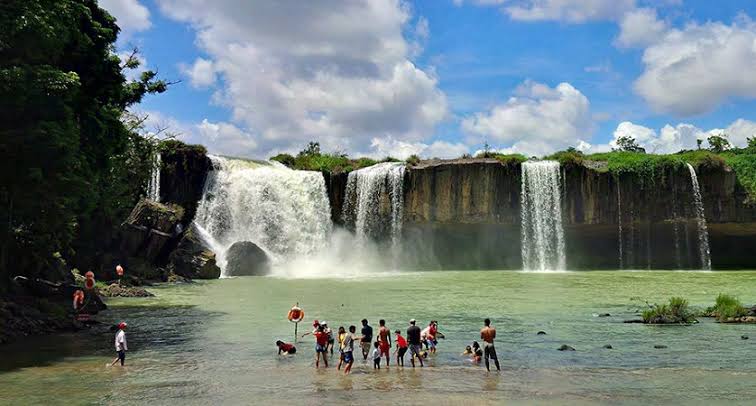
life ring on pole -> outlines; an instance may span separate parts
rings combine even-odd
[[[85,296],[83,291],[81,290],[76,290],[73,295],[73,306],[74,310],[78,310],[84,304],[84,300]]]
[[[88,271],[85,275],[85,287],[87,290],[91,290],[94,288],[95,284],[94,273],[90,271]]]
[[[120,265],[117,265],[115,269],[116,269],[116,274],[119,276],[117,277],[122,277],[124,273],[124,271],[123,267],[119,264]]]
[[[292,307],[287,316],[288,320],[294,323],[298,323],[302,321],[304,318],[305,314],[303,310],[297,306],[293,306],[295,307]]]

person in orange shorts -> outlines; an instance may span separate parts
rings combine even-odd
[[[379,344],[380,356],[385,356],[386,360],[386,368],[388,368],[390,363],[391,336],[390,331],[386,326],[385,320],[381,319],[379,322],[378,340]]]

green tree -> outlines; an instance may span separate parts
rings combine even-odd
[[[308,144],[303,150],[299,152],[298,156],[317,156],[321,155],[321,151],[319,142],[310,141]]]
[[[712,152],[716,153],[720,153],[731,148],[731,145],[728,140],[726,134],[722,133],[717,135],[716,134],[709,137],[708,140],[710,148],[709,148]]]
[[[638,144],[634,137],[628,136],[619,136],[616,141],[617,148],[614,149],[620,151],[642,153],[646,153],[645,149]]]
[[[145,94],[165,92],[168,83],[156,79],[155,72],[145,71],[137,81],[127,82],[122,68],[135,68],[138,64],[132,59],[123,66],[113,49],[119,30],[114,19],[93,0],[5,0],[0,5],[0,212],[0,291],[5,285],[11,269],[14,273],[47,277],[55,261],[54,252],[60,252],[66,259],[74,257],[77,248],[84,248],[87,244],[76,244],[101,234],[104,226],[112,226],[124,219],[120,217],[138,195],[132,195],[134,180],[128,180],[129,172],[123,167],[129,161],[126,157],[139,141],[120,119],[129,106],[141,101]],[[109,237],[100,235],[100,242]]]
[[[755,136],[747,138],[747,149],[754,151],[756,151],[756,134]]]

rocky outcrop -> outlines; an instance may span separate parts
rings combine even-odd
[[[107,297],[150,297],[155,296],[143,288],[139,287],[127,286],[116,283],[113,283],[98,290],[100,295]]]
[[[162,144],[160,182],[160,202],[177,204],[185,209],[184,225],[191,221],[195,215],[198,203],[201,199],[207,174],[211,167],[211,162],[204,147],[197,145],[187,145],[177,141],[167,141]]]
[[[324,177],[331,210],[331,217],[335,224],[343,224],[342,213],[345,199],[347,182],[348,178],[348,173],[337,173],[323,172]]]
[[[127,256],[141,258],[149,262],[155,262],[163,255],[166,248],[174,237],[179,234],[182,227],[181,223],[184,217],[184,211],[182,207],[174,205],[166,205],[143,198],[135,207],[130,215],[121,227],[121,242],[120,249],[121,253]]]
[[[259,276],[268,274],[270,267],[270,263],[267,253],[254,243],[247,241],[241,241],[233,244],[226,253],[226,276]]]
[[[216,255],[212,252],[205,248],[200,239],[196,227],[192,225],[183,235],[175,250],[170,254],[168,267],[168,271],[183,277],[193,279],[216,279],[220,277],[221,271],[216,262]]]

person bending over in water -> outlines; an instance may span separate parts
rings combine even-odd
[[[477,341],[473,341],[472,346],[467,346],[465,350],[461,355],[468,356],[473,363],[478,363],[481,361],[483,353]]]
[[[374,347],[371,353],[371,357],[373,360],[373,365],[374,369],[380,369],[380,364],[382,355],[382,351],[380,347],[380,342],[376,341],[374,344]]]
[[[496,329],[490,325],[491,323],[490,319],[486,318],[484,321],[484,328],[481,329],[480,334],[481,339],[485,342],[484,349],[484,354],[485,364],[488,371],[490,372],[489,359],[493,359],[495,363],[497,370],[500,371],[500,367],[496,352],[494,345],[494,341],[496,336]]]
[[[328,336],[321,324],[313,335],[315,336],[316,344],[315,348],[316,352],[316,370],[319,366],[320,361],[321,357],[321,353],[326,369],[328,366],[328,360],[326,354],[328,343]]]
[[[401,334],[400,330],[395,330],[396,337],[395,341],[397,346],[394,353],[397,354],[397,366],[401,365],[403,368],[404,364],[404,356],[408,349],[408,345],[407,341]]]
[[[117,357],[108,365],[112,366],[120,361],[121,366],[124,366],[125,362],[125,355],[128,348],[125,331],[127,327],[127,323],[122,322],[118,324],[118,331],[115,336],[115,348],[117,353]]]
[[[378,322],[380,326],[378,334],[378,340],[380,344],[380,352],[382,356],[385,356],[386,360],[386,367],[388,370],[390,363],[390,351],[391,343],[390,330],[386,326],[386,321],[382,319]]]
[[[355,335],[356,327],[353,325],[349,327],[349,332],[345,334],[344,341],[344,349],[343,358],[346,365],[344,373],[349,374],[351,370],[354,360],[353,352],[354,346],[354,341],[362,338]]]
[[[288,355],[292,355],[296,353],[296,347],[292,344],[286,343],[282,341],[278,340],[276,344],[278,348],[278,355],[284,354]]]
[[[411,362],[413,369],[415,366],[415,357],[416,355],[422,368],[424,366],[423,359],[421,353],[422,349],[421,338],[421,332],[420,328],[416,324],[416,320],[411,318],[410,322],[410,326],[406,332],[410,350],[411,358]]]

